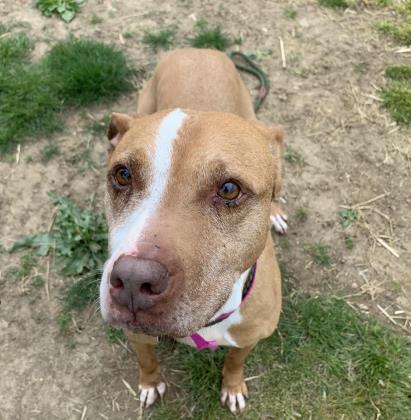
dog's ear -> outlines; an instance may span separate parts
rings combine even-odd
[[[107,135],[109,141],[111,145],[111,149],[113,149],[118,145],[125,133],[129,130],[133,117],[126,114],[120,113],[112,113],[110,123],[108,128]]]
[[[276,199],[281,191],[282,185],[282,164],[283,148],[284,132],[282,126],[269,126],[259,121],[253,121],[257,127],[264,135],[269,141],[270,149],[273,157],[274,163],[274,175],[273,173],[274,180],[272,196],[272,200]]]

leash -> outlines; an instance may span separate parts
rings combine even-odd
[[[258,94],[254,101],[254,111],[257,112],[261,106],[269,91],[269,81],[267,76],[263,70],[255,63],[248,57],[244,53],[238,52],[233,52],[229,55],[231,59],[238,70],[246,72],[253,75],[258,78],[260,83],[259,90]],[[242,64],[238,62],[238,58],[242,60]]]

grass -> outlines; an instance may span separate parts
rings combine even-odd
[[[358,220],[359,215],[357,210],[353,208],[346,208],[348,209],[344,209],[339,212],[340,222],[343,228],[347,228],[348,227],[353,223]]]
[[[258,344],[246,361],[246,377],[255,377],[248,384],[250,391],[249,406],[241,418],[248,419],[266,418],[361,419],[376,418],[379,412],[382,419],[410,418],[411,406],[409,402],[409,374],[411,357],[406,340],[379,323],[362,316],[340,299],[329,297],[314,297],[295,295],[286,297],[278,333]],[[199,352],[188,347],[164,342],[160,347],[170,369],[178,370],[180,377],[172,379],[181,385],[177,398],[167,399],[164,403],[155,407],[151,415],[152,419],[179,419],[190,413],[190,417],[200,420],[213,419],[231,419],[232,415],[219,405],[219,389],[221,381],[221,371],[225,349],[220,349],[215,353],[207,351]]]
[[[305,250],[310,254],[314,261],[316,263],[321,266],[326,267],[330,266],[331,264],[330,247],[320,242],[318,242],[314,244],[310,244],[306,245]]]
[[[63,99],[66,104],[83,106],[103,101],[111,101],[117,98],[122,94],[132,89],[132,80],[135,73],[128,65],[122,52],[115,47],[91,40],[70,38],[55,45],[45,59],[45,63],[53,77],[59,97]]]
[[[111,114],[105,114],[104,116],[99,119],[93,119],[90,123],[86,124],[85,129],[89,132],[95,136],[100,136],[106,133],[107,132],[111,116],[109,115]]]
[[[35,5],[41,12],[45,16],[50,17],[53,15],[57,15],[68,24],[80,10],[81,5],[84,4],[85,0],[35,0]]]
[[[355,245],[354,241],[351,237],[347,236],[344,238],[344,242],[345,246],[348,250],[352,250],[353,249]]]
[[[283,15],[287,18],[292,20],[296,19],[297,15],[297,11],[294,8],[290,7],[286,7],[283,11]]]
[[[348,8],[349,6],[348,2],[345,0],[319,0],[319,4],[322,6],[328,7],[331,8]]]
[[[303,165],[304,163],[304,159],[301,153],[289,145],[287,145],[284,152],[284,159],[288,162],[292,164]]]
[[[411,17],[408,21],[401,24],[394,23],[386,21],[379,22],[376,27],[379,32],[388,36],[392,38],[393,41],[399,44],[408,46],[411,45]]]
[[[411,89],[407,86],[403,84],[394,84],[389,87],[383,91],[383,103],[384,107],[388,110],[394,120],[398,123],[407,124],[411,124]]]
[[[304,222],[308,219],[308,211],[302,207],[298,208],[297,208],[295,213],[295,217],[298,221],[303,223]]]
[[[395,81],[404,82],[411,82],[411,67],[409,66],[401,65],[399,66],[391,66],[386,69],[385,73],[386,77],[391,79]]]
[[[10,277],[12,280],[17,281],[23,280],[27,278],[33,274],[33,270],[37,265],[37,261],[35,257],[30,253],[25,253],[20,257],[18,266],[12,267],[7,273],[7,277]]]
[[[48,143],[47,145],[42,148],[40,153],[41,155],[41,161],[45,163],[49,162],[52,159],[60,153],[60,149],[57,143]]]
[[[157,31],[149,31],[145,32],[142,41],[144,44],[148,45],[155,51],[161,49],[168,50],[173,46],[175,34],[176,30],[174,26]]]
[[[112,344],[118,343],[119,341],[123,341],[123,342],[127,340],[126,336],[123,330],[118,328],[115,328],[111,326],[107,326],[105,330],[105,335],[108,342]]]
[[[101,102],[110,102],[133,87],[133,79],[136,73],[127,63],[123,54],[113,46],[85,39],[77,39],[73,38],[57,43],[43,59],[36,63],[30,63],[29,57],[32,44],[23,33],[0,38],[0,60],[3,64],[0,68],[0,145],[0,151],[5,152],[11,151],[20,143],[27,139],[44,135],[50,135],[62,126],[60,114],[66,106],[83,106]]]
[[[194,37],[188,39],[191,46],[197,48],[209,48],[218,50],[223,51],[227,50],[234,42],[230,35],[223,31],[220,26],[210,28],[205,20],[200,20],[195,27],[196,33]]]

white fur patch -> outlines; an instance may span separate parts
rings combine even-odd
[[[107,306],[108,284],[108,277],[114,263],[123,253],[135,250],[135,245],[147,225],[149,220],[153,217],[164,194],[168,182],[170,169],[172,164],[173,144],[177,136],[178,132],[182,126],[187,115],[178,108],[165,116],[161,122],[156,135],[155,142],[155,149],[152,161],[152,175],[151,182],[148,188],[148,195],[130,215],[126,219],[123,223],[114,229],[111,237],[112,253],[105,265],[100,287],[100,305],[103,318],[107,319],[108,310]]]
[[[229,332],[229,330],[233,325],[237,325],[243,320],[240,311],[240,307],[242,300],[243,287],[248,275],[250,269],[244,271],[234,285],[231,293],[228,299],[222,307],[216,313],[209,322],[211,322],[219,317],[220,315],[234,311],[229,317],[214,325],[200,329],[196,333],[200,335],[205,341],[215,341],[217,345],[224,346],[230,346],[239,347]],[[195,346],[190,336],[185,338],[179,339],[177,341],[194,346]]]
[[[283,214],[276,214],[270,216],[271,221],[275,231],[281,234],[285,234],[287,231],[288,227],[287,220],[287,216]]]

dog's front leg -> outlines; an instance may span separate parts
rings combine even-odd
[[[235,415],[239,410],[240,414],[244,410],[246,405],[245,398],[248,398],[248,390],[244,378],[243,369],[245,360],[248,355],[254,346],[254,345],[242,348],[230,348],[230,349],[225,358],[223,370],[223,377],[221,393],[221,402],[223,405],[227,405],[231,412]]]
[[[144,335],[127,332],[128,339],[131,347],[137,355],[139,370],[139,381],[140,403],[143,408],[147,408],[153,404],[157,398],[158,394],[161,398],[165,391],[165,383],[161,381],[160,370],[160,366],[157,360],[155,352],[155,344],[150,343],[150,337],[144,336]]]

